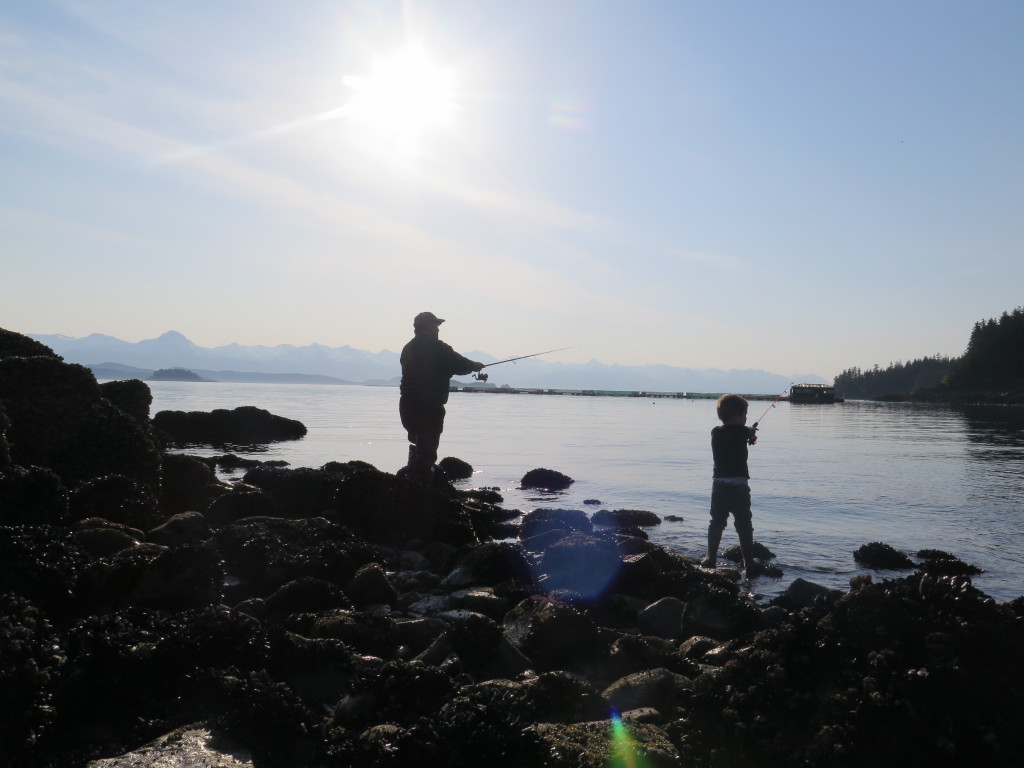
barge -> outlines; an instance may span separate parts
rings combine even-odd
[[[812,403],[817,404],[831,404],[837,402],[843,402],[843,398],[836,395],[834,386],[823,384],[795,384],[790,387],[789,394],[787,398],[788,402],[796,404]]]

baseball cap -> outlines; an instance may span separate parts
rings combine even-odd
[[[438,326],[446,321],[438,317],[430,312],[420,312],[414,319],[414,328]]]

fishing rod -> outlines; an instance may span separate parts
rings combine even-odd
[[[781,392],[776,397],[760,416],[758,420],[754,422],[751,428],[751,435],[750,444],[754,444],[757,438],[756,434],[760,421],[762,421],[771,409],[775,407],[777,403],[792,385],[790,385]]]
[[[572,348],[570,347],[555,349],[507,359],[484,365],[484,368],[524,359],[530,358]],[[485,382],[488,378],[488,374],[478,372],[473,375],[474,379]]]

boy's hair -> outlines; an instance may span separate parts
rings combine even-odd
[[[733,394],[724,394],[718,399],[716,404],[717,414],[719,418],[723,423],[734,416],[747,413],[748,409],[748,403],[743,397]]]

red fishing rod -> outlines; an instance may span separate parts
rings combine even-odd
[[[758,420],[753,423],[751,430],[750,444],[754,444],[757,438],[756,434],[760,421],[763,420],[770,410],[775,407],[777,403],[784,395],[792,385],[792,384],[779,393],[779,394],[765,410],[761,415]]]
[[[507,359],[484,365],[484,368],[515,361],[530,358],[572,348],[570,347],[555,349]],[[481,381],[487,381],[488,377],[488,374],[482,373],[475,373],[472,378]]]

